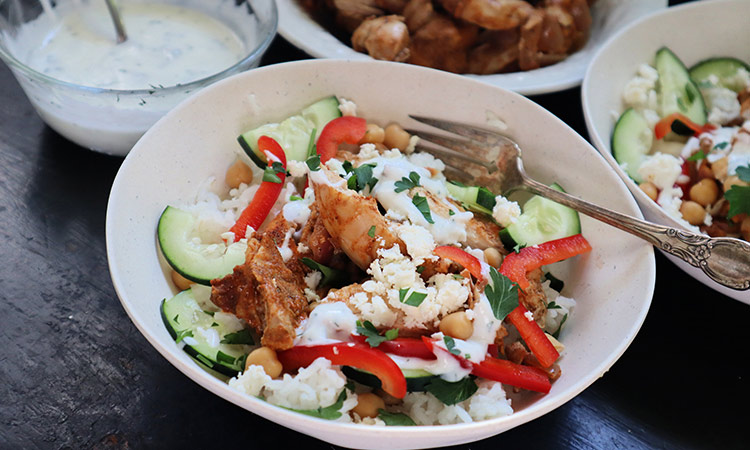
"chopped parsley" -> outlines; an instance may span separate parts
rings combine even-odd
[[[460,356],[461,353],[459,349],[455,347],[455,341],[453,337],[445,335],[443,338],[445,344],[447,349],[450,353],[455,355]]]
[[[378,409],[378,418],[382,420],[388,426],[415,426],[416,424],[408,415],[401,413],[392,413],[387,411],[383,409]]]
[[[687,158],[687,161],[698,161],[706,158],[707,157],[706,153],[702,150],[698,150],[698,151]]]
[[[347,187],[354,190],[361,191],[367,186],[371,191],[379,180],[373,176],[373,168],[377,165],[373,163],[363,164],[353,169],[351,164],[347,160],[344,165],[345,170],[352,175],[347,179]]]
[[[398,193],[408,190],[412,188],[420,186],[420,176],[416,171],[411,171],[408,178],[403,176],[401,180],[395,182],[395,192]]]
[[[724,141],[725,142],[721,142],[715,145],[714,145],[713,149],[724,150],[729,144],[728,142]]]
[[[394,339],[398,337],[398,329],[390,329],[386,331],[384,335],[381,335],[375,327],[370,321],[366,321],[363,323],[357,320],[356,327],[356,331],[361,335],[366,337],[366,342],[372,347],[378,347],[383,342]]]
[[[525,244],[522,244],[518,243],[513,247],[513,251],[516,253],[520,253],[521,249],[525,248]]]
[[[320,283],[323,285],[329,285],[338,283],[345,278],[345,274],[341,271],[321,264],[315,261],[310,258],[305,257],[301,259],[302,263],[311,269],[316,270],[322,273],[322,278]]]
[[[416,270],[417,272],[417,273],[421,274],[423,271],[424,273],[424,271],[426,267],[424,266],[418,266]]]
[[[746,213],[750,214],[750,186],[745,186],[733,185],[730,190],[729,190],[724,193],[724,197],[729,201],[729,210],[727,216],[729,219],[739,214]]]
[[[343,404],[347,397],[347,390],[343,389],[339,395],[335,403],[326,407],[318,407],[317,409],[303,410],[288,408],[293,411],[310,416],[330,420],[334,420],[340,418],[343,414],[339,411],[343,406]]]
[[[276,184],[281,184],[282,182],[279,176],[281,174],[286,174],[286,171],[283,166],[281,162],[276,161],[272,163],[272,165],[265,168],[264,171],[262,181],[266,182],[270,182]]]
[[[293,196],[290,196],[289,201],[298,201],[303,200],[303,198],[295,195],[291,195]]]
[[[737,167],[736,172],[738,177],[741,181],[750,182],[750,165],[746,166],[743,166]]]
[[[431,216],[430,208],[426,198],[417,194],[412,198],[412,202],[422,214],[427,222],[431,224],[435,223]]]
[[[426,390],[443,403],[447,405],[453,405],[461,402],[471,397],[479,388],[471,377],[467,377],[455,382],[450,382],[446,381],[441,378],[437,378],[432,381],[426,386]]]
[[[552,301],[547,304],[547,309],[549,310],[556,309],[560,309],[563,308],[554,301]]]
[[[368,232],[368,236],[372,238],[374,238],[375,237],[376,227],[374,224],[373,226],[371,226]]]
[[[249,329],[244,329],[237,332],[231,333],[226,334],[220,342],[223,344],[231,344],[250,345],[254,345],[254,340],[251,333]]]
[[[399,290],[399,298],[400,302],[411,306],[418,307],[424,300],[427,296],[427,293],[416,292],[412,292],[407,296],[409,290],[408,288],[404,288]]]
[[[565,314],[562,319],[557,329],[551,335],[556,339],[558,339],[562,328],[568,317],[568,314]]]
[[[495,318],[503,321],[505,317],[518,306],[519,302],[518,285],[504,275],[499,273],[494,267],[490,267],[490,281],[485,288],[485,293],[490,303]]]
[[[310,157],[306,160],[306,163],[308,167],[311,171],[316,171],[320,170],[321,161],[319,155],[315,155]]]

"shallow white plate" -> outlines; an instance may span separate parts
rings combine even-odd
[[[592,10],[593,21],[590,38],[584,48],[557,64],[531,71],[489,75],[466,75],[487,83],[527,95],[533,95],[554,92],[578,86],[581,82],[589,61],[598,48],[611,36],[626,25],[636,19],[667,7],[667,0],[598,0]],[[348,44],[340,41],[311,18],[296,0],[277,0],[279,15],[279,32],[286,40],[315,58],[339,58],[355,60],[372,60],[368,55],[354,51]]]
[[[196,194],[199,184],[212,175],[221,176],[235,159],[236,136],[247,128],[294,113],[315,100],[335,94],[358,103],[358,114],[382,125],[394,120],[408,127],[418,127],[406,114],[421,114],[485,124],[489,117],[503,119],[509,127],[508,133],[522,145],[530,172],[544,182],[558,181],[568,192],[632,215],[640,215],[635,202],[615,173],[590,145],[556,117],[520,95],[460,76],[414,66],[371,61],[310,60],[264,67],[231,78],[203,90],[160,120],[138,143],[124,161],[115,180],[108,205],[106,231],[108,258],[113,283],[122,303],[136,326],[159,352],[187,376],[219,396],[279,424],[337,445],[360,448],[421,448],[457,444],[489,437],[534,419],[568,401],[605,373],[632,341],[647,313],[654,287],[655,265],[652,247],[610,227],[582,216],[582,230],[593,246],[593,252],[555,267],[558,275],[566,281],[566,294],[578,300],[578,305],[561,338],[567,347],[560,363],[563,373],[547,396],[531,396],[514,405],[518,412],[510,416],[476,423],[436,427],[371,427],[326,421],[290,412],[236,392],[198,367],[174,342],[167,332],[159,315],[159,301],[176,293],[168,280],[168,268],[160,261],[155,235],[156,222],[166,205],[188,202]]]
[[[711,0],[673,7],[632,24],[608,41],[594,57],[582,84],[583,110],[589,135],[594,144],[630,189],[648,220],[678,228],[684,228],[649,198],[618,165],[611,153],[611,135],[617,115],[625,109],[621,98],[624,86],[635,74],[639,65],[643,63],[652,63],[656,51],[663,46],[670,47],[688,67],[704,59],[717,56],[732,56],[750,62],[750,0]],[[669,258],[690,275],[715,290],[750,305],[750,291],[738,291],[723,287],[710,280],[701,270],[667,254]]]

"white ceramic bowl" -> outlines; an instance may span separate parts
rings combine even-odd
[[[568,401],[605,373],[632,341],[647,313],[655,281],[655,265],[652,247],[635,238],[582,216],[583,234],[592,242],[592,253],[561,264],[559,274],[566,282],[566,293],[579,303],[561,338],[567,346],[561,363],[563,374],[549,394],[516,404],[517,412],[511,416],[470,424],[433,427],[374,427],[337,423],[300,415],[238,393],[203,370],[175,344],[162,323],[159,311],[160,299],[174,295],[167,267],[159,258],[154,228],[165,205],[189,202],[205,178],[222,175],[237,153],[236,136],[246,128],[282,118],[331,93],[357,102],[359,115],[382,124],[395,120],[408,127],[419,127],[407,117],[408,113],[459,119],[480,125],[496,115],[507,123],[510,135],[523,146],[529,172],[544,182],[558,182],[573,194],[632,215],[640,215],[637,206],[615,173],[587,142],[550,113],[520,95],[460,76],[415,66],[372,61],[310,60],[264,67],[227,79],[203,90],[170,112],[146,133],[126,158],[115,180],[108,205],[106,235],[109,263],[114,286],[131,319],[152,345],[179,370],[210,391],[246,409],[292,429],[338,445],[359,448],[420,448],[451,445],[485,438],[532,420]],[[591,189],[595,186],[610,186],[610,189]]]
[[[590,38],[584,48],[559,63],[546,67],[530,71],[488,75],[466,75],[487,83],[527,95],[534,95],[558,91],[578,86],[581,82],[590,59],[602,43],[624,26],[641,17],[665,8],[668,0],[597,0],[592,10],[593,21]],[[358,60],[372,60],[368,55],[354,51],[348,44],[340,41],[310,17],[301,6],[298,0],[277,0],[279,11],[279,33],[291,43],[316,58],[340,58]]]
[[[0,0],[0,58],[8,65],[40,117],[52,128],[66,138],[81,146],[100,152],[121,156],[126,154],[149,127],[173,107],[197,90],[226,77],[257,66],[276,33],[277,11],[274,0],[248,0],[243,5],[231,0],[148,0],[141,3],[164,3],[193,9],[219,21],[229,27],[244,44],[246,54],[233,65],[207,77],[171,86],[145,86],[141,89],[115,89],[91,87],[60,80],[26,65],[20,55],[24,48],[15,39],[19,30],[27,23],[36,19],[43,13],[40,0]],[[52,3],[52,11],[80,4],[80,0],[60,0]],[[138,1],[127,0],[120,3],[138,3]]]
[[[589,135],[594,144],[630,189],[648,220],[678,228],[684,228],[648,197],[618,165],[611,153],[611,136],[616,116],[625,109],[621,96],[625,85],[635,74],[639,65],[643,63],[652,63],[656,51],[663,46],[669,47],[689,66],[701,60],[716,56],[732,56],[750,62],[750,29],[748,19],[750,15],[750,0],[713,0],[686,4],[671,8],[643,19],[624,29],[605,44],[593,59],[582,84],[583,110]],[[750,291],[738,291],[723,287],[710,280],[701,270],[667,254],[670,259],[696,279],[722,293],[750,305]]]

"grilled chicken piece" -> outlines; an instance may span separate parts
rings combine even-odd
[[[346,30],[351,33],[368,17],[383,15],[383,10],[378,7],[376,1],[372,0],[327,0],[329,6],[335,13],[335,19],[337,24]]]
[[[261,337],[262,345],[278,350],[291,348],[296,335],[295,330],[304,317],[307,301],[304,295],[304,270],[298,262],[298,258],[294,257],[285,262],[277,246],[283,245],[288,232],[294,230],[293,225],[283,218],[283,214],[279,214],[270,224],[260,239],[254,237],[249,239],[245,263],[236,267],[232,273],[220,279],[212,280],[211,301],[225,311],[229,312],[246,321]],[[286,244],[296,256],[296,246],[293,240],[288,239]]]
[[[343,251],[360,269],[365,270],[369,267],[370,263],[377,258],[377,249],[381,247],[391,248],[396,243],[405,252],[405,246],[395,234],[391,231],[387,221],[380,213],[375,199],[371,197],[365,197],[346,187],[346,182],[335,173],[321,165],[320,171],[311,173],[310,180],[314,189],[321,220],[331,237],[332,244]],[[376,227],[375,238],[368,235],[372,226]]]
[[[352,45],[355,51],[365,52],[375,59],[400,62],[406,61],[410,54],[408,47],[410,40],[408,30],[402,16],[394,15],[372,17],[364,20],[357,28],[352,35]]]
[[[534,8],[528,2],[521,0],[439,0],[439,3],[451,14],[455,17],[491,30],[505,30],[517,27],[525,22]]]
[[[531,285],[525,290],[519,290],[519,300],[533,315],[535,321],[543,329],[545,325],[546,311],[546,296],[542,287],[542,281],[543,273],[540,267],[526,274]]]

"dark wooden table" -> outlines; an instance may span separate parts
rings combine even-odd
[[[63,139],[39,120],[6,66],[0,67],[0,449],[273,448],[329,449],[335,447],[276,425],[223,400],[191,381],[162,358],[139,333],[123,310],[111,284],[107,266],[104,234],[105,212],[110,186],[123,159],[90,152]],[[612,369],[575,399],[541,418],[490,439],[458,447],[464,449],[529,448],[750,448],[750,391],[748,338],[750,307],[723,296],[694,281],[657,253],[658,278],[652,307],[636,340]],[[586,137],[578,88],[532,98]],[[278,37],[262,63],[267,64],[307,57]]]

